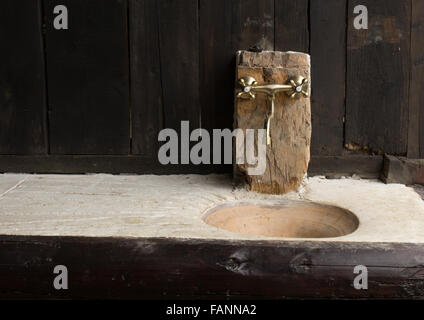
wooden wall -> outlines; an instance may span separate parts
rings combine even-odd
[[[0,4],[0,38],[3,44],[0,58],[0,172],[14,171],[37,172],[112,172],[161,173],[230,171],[229,166],[170,166],[163,168],[157,161],[157,132],[163,128],[179,128],[181,120],[189,120],[191,130],[200,126],[207,129],[232,127],[235,54],[237,50],[259,47],[268,50],[292,50],[310,52],[312,59],[312,166],[317,174],[323,166],[346,166],[343,161],[360,170],[378,170],[375,156],[384,153],[424,158],[424,41],[422,36],[424,5],[421,0],[90,0],[2,0]],[[53,7],[59,4],[66,5],[69,11],[69,30],[54,30],[53,25]],[[358,4],[367,5],[369,12],[369,30],[353,29],[353,8]]]

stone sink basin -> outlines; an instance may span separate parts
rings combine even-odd
[[[250,235],[274,237],[295,238],[331,238],[343,236],[352,233],[358,228],[359,222],[358,218],[351,212],[345,209],[335,206],[328,205],[307,201],[279,200],[277,201],[248,201],[239,203],[227,204],[222,204],[210,209],[204,214],[203,219],[209,225],[225,230],[244,235]]]

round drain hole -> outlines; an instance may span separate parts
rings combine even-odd
[[[209,225],[225,230],[245,235],[252,235],[273,237],[296,238],[328,238],[344,236],[353,232],[359,227],[359,219],[351,212],[343,208],[306,201],[278,200],[280,201],[258,201],[224,204],[219,205],[209,210],[204,214],[203,219]]]

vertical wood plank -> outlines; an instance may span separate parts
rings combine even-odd
[[[231,33],[233,50],[235,51],[248,49],[252,47],[256,46],[264,50],[274,50],[274,35],[275,31],[274,16],[274,0],[234,0],[232,3],[232,28]]]
[[[129,0],[130,37],[131,91],[132,139],[132,153],[150,156],[153,158],[157,155],[158,144],[157,139],[159,130],[163,128],[163,111],[160,58],[158,24],[158,9],[156,0]]]
[[[0,54],[0,154],[47,154],[46,107],[45,79],[41,19],[41,6],[40,1],[30,0],[17,1],[13,0],[2,0],[0,4],[0,40],[2,44]]]
[[[344,129],[343,120],[345,112],[345,83],[346,61],[346,0],[312,0],[310,4],[310,49],[312,69],[312,94],[311,99],[312,107],[312,130],[311,155],[340,155],[343,150],[343,134]]]
[[[214,128],[233,128],[234,98],[235,53],[239,50],[247,50],[254,47],[270,50],[274,50],[274,0],[218,0],[214,1],[206,0],[200,0],[200,92],[202,111],[202,127],[210,130]]]
[[[200,0],[200,95],[201,107],[202,127],[210,131],[215,128],[232,128],[233,122],[233,113],[234,107],[233,95],[235,64],[235,53],[232,47],[231,27],[232,23],[232,2],[227,0],[218,0],[214,1],[204,0]],[[215,22],[219,19],[219,23]]]
[[[161,65],[164,117],[164,127],[176,129],[179,133],[180,127],[181,120],[189,120],[191,129],[200,127],[199,79],[199,38],[198,15],[198,2],[191,0],[159,0],[158,5],[159,31],[160,59]]]
[[[46,44],[47,48],[47,71],[50,119],[51,153],[56,154],[129,154],[129,79],[127,21],[127,2],[123,0],[45,0],[45,13],[47,24]],[[67,6],[69,15],[69,30],[55,30],[53,26],[53,8],[59,4]]]
[[[349,0],[349,7],[348,50],[347,59],[347,97],[345,142],[366,146],[375,151],[380,150],[390,154],[405,155],[407,150],[408,114],[408,93],[409,87],[411,4],[411,0]],[[353,10],[356,5],[367,5],[369,16],[369,23],[368,30],[356,30],[353,25],[354,14]]]
[[[408,158],[424,158],[424,81],[424,1],[420,0],[412,0],[411,43],[411,78],[409,98],[408,153]]]
[[[309,32],[308,28],[309,20],[309,16],[308,12],[309,6],[309,0],[275,0],[275,50],[280,51],[288,51],[309,52]]]

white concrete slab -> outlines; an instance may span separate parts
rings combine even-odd
[[[230,201],[244,201],[250,199],[304,199],[336,205],[350,210],[357,215],[360,221],[360,227],[352,234],[337,238],[324,239],[330,241],[410,242],[424,243],[424,203],[420,196],[411,188],[396,184],[386,185],[377,181],[348,179],[330,180],[317,177],[307,179],[299,193],[293,193],[283,196],[264,195],[240,189],[234,190],[229,177],[220,175],[128,176],[96,175],[7,175],[0,175],[0,234],[17,235],[115,236],[134,237],[166,237],[220,239],[284,239],[240,235],[218,229],[205,224],[202,219],[203,212],[215,205]]]
[[[5,194],[17,187],[25,180],[28,175],[22,174],[0,174],[0,197]]]

